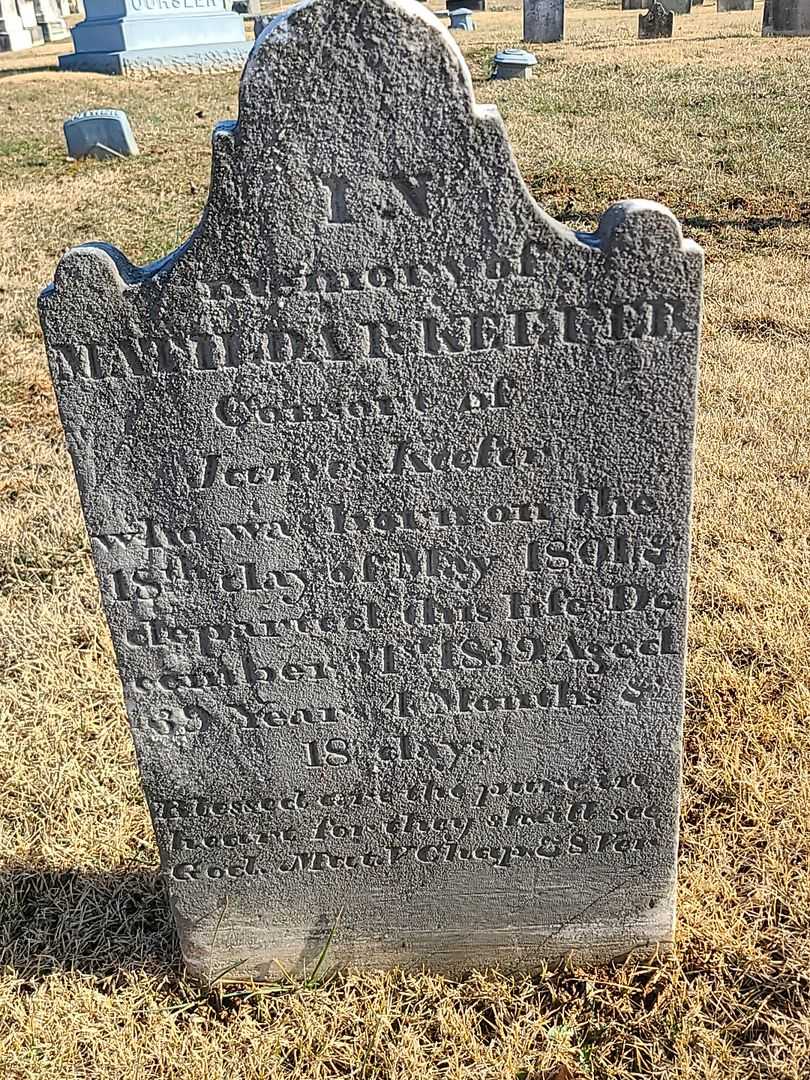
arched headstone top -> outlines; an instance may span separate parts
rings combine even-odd
[[[185,962],[194,970],[262,978],[312,963],[332,928],[330,959],[340,965],[531,966],[543,957],[619,955],[672,941],[693,428],[701,295],[701,254],[665,207],[634,199],[609,207],[593,233],[578,235],[546,215],[523,182],[497,111],[477,105],[457,44],[424,7],[410,0],[308,0],[272,22],[259,37],[242,78],[238,119],[216,127],[208,201],[198,227],[178,250],[142,268],[109,244],[85,244],[66,253],[39,302],[46,346]]]

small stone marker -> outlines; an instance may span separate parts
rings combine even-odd
[[[810,36],[810,0],[765,0],[762,31],[763,36]]]
[[[467,31],[473,31],[475,27],[472,10],[466,7],[461,7],[449,10],[450,24],[450,30]]]
[[[226,9],[224,0],[86,0],[86,19],[71,29],[75,53],[59,56],[59,67],[66,70],[94,71],[111,74],[148,74],[156,72],[190,73],[241,69],[251,48],[245,39],[244,22],[239,14]]]
[[[690,14],[693,0],[660,0],[663,7],[674,14],[681,15]]]
[[[659,0],[653,0],[648,11],[638,16],[638,38],[646,39],[671,38],[673,33],[674,14],[667,10]]]
[[[125,111],[114,109],[88,110],[77,114],[65,121],[63,126],[67,147],[68,156],[78,160],[87,157],[91,157],[103,160],[138,155],[139,151]]]
[[[527,79],[533,76],[533,67],[538,63],[536,55],[526,50],[515,48],[508,48],[495,54],[493,79]]]
[[[523,39],[528,42],[551,43],[563,41],[564,34],[565,0],[523,0]]]
[[[667,209],[632,200],[608,208],[595,234],[575,234],[545,215],[522,182],[497,110],[476,106],[462,54],[422,5],[408,0],[316,0],[292,8],[260,37],[242,76],[238,122],[215,128],[209,205],[189,242],[161,261],[139,270],[112,246],[86,245],[67,252],[40,301],[45,341],[183,954],[192,972],[272,979],[313,965],[331,935],[329,962],[339,966],[531,967],[544,957],[604,958],[669,944],[673,932],[695,394],[703,257]]]
[[[622,10],[638,10],[646,8],[647,4],[647,0],[622,0]]]
[[[753,11],[754,5],[754,0],[717,0],[716,9],[719,13],[743,11]]]

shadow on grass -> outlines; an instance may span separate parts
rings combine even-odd
[[[759,217],[754,216],[740,217],[713,218],[700,215],[680,216],[675,212],[683,228],[692,228],[710,232],[718,232],[725,229],[735,229],[756,234],[762,232],[778,229],[797,229],[810,227],[810,214],[803,212],[799,218],[788,218],[779,216]],[[541,193],[533,192],[535,197],[546,212],[563,224],[573,223],[581,230],[587,226],[597,229],[601,214],[585,211],[555,211],[550,200],[544,200]]]
[[[180,966],[179,948],[164,888],[157,874],[136,870],[113,873],[19,869],[0,869],[0,967],[12,969],[20,978],[33,981],[56,972],[74,972],[95,976],[113,976],[127,969],[155,973],[178,973]]]
[[[16,76],[34,74],[46,72],[54,72],[58,74],[59,70],[56,64],[49,64],[47,65],[39,65],[27,67],[6,69],[0,69],[0,80]]]

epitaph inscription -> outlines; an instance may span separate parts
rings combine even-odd
[[[165,876],[186,961],[193,970],[272,978],[314,962],[331,930],[333,962],[371,966],[416,963],[449,970],[495,963],[524,966],[571,951],[597,958],[670,941],[673,922],[695,385],[701,296],[701,254],[663,207],[638,201],[611,207],[594,235],[576,236],[541,212],[520,178],[497,112],[475,106],[461,53],[433,16],[411,0],[314,0],[269,25],[242,75],[238,123],[216,129],[208,211],[187,246],[143,271],[106,245],[76,247],[63,258],[40,303],[48,351]]]

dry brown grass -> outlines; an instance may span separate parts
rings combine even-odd
[[[535,83],[498,85],[482,81],[495,46],[519,40],[517,0],[508,0],[464,40],[481,100],[499,103],[528,181],[549,209],[576,227],[590,227],[612,199],[642,193],[669,202],[707,249],[706,316],[701,389],[678,950],[667,962],[511,978],[475,973],[460,982],[414,974],[339,977],[320,985],[251,990],[200,989],[182,978],[164,897],[154,875],[157,858],[135,772],[112,656],[44,362],[33,302],[63,249],[87,238],[113,239],[136,261],[152,259],[187,235],[205,198],[211,122],[235,111],[236,76],[139,82],[55,73],[55,46],[0,59],[0,667],[0,1075],[13,1080],[192,1078],[196,1080],[310,1080],[339,1077],[397,1080],[641,1080],[805,1080],[810,1074],[810,731],[810,498],[810,43],[759,38],[760,13],[718,16],[710,6],[678,21],[676,41],[642,45],[632,38],[635,14],[572,5],[567,45],[545,48]],[[63,156],[60,121],[72,111],[104,103],[128,109],[144,156],[121,164],[70,165]]]

